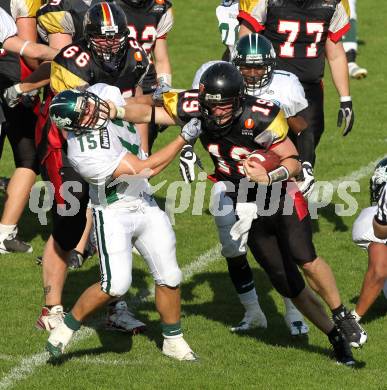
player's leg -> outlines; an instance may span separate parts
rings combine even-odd
[[[136,238],[134,244],[147,263],[156,285],[155,293],[156,307],[160,315],[162,332],[164,338],[163,347],[163,353],[178,360],[197,360],[196,356],[183,337],[182,329],[180,319],[180,291],[179,286],[182,279],[182,274],[176,259],[176,240],[175,235],[167,215],[161,211],[153,199],[148,201],[144,201],[142,206],[143,212],[136,213],[139,221],[135,234]]]
[[[254,256],[262,267],[266,272],[276,290],[282,295],[291,299],[298,309],[318,328],[326,334],[334,349],[335,355],[338,362],[348,365],[354,364],[353,357],[348,343],[338,327],[329,319],[320,303],[309,289],[305,285],[305,283],[296,265],[283,244],[277,229],[281,219],[276,218],[262,217],[254,221],[251,228],[249,236],[248,244]]]
[[[252,271],[247,260],[247,249],[246,245],[241,245],[241,240],[235,241],[231,239],[230,231],[236,220],[235,213],[232,200],[221,190],[222,183],[216,183],[212,192],[213,196],[211,201],[213,208],[214,217],[218,232],[219,239],[222,247],[221,252],[226,259],[228,268],[229,275],[236,291],[239,299],[245,310],[244,318],[235,326],[231,328],[231,331],[243,331],[259,327],[267,328],[267,320],[259,304],[258,298],[255,287]],[[229,213],[225,213],[228,209]]]
[[[359,321],[363,315],[364,316],[376,299],[385,285],[387,278],[387,248],[385,244],[373,242],[368,247],[368,268],[364,278],[360,296],[355,309],[355,316]]]
[[[12,148],[16,168],[7,187],[3,213],[0,222],[0,253],[21,252],[32,252],[32,248],[30,244],[23,242],[17,235],[17,225],[25,208],[32,187],[39,172],[36,150],[34,140],[34,129],[36,117],[32,109],[19,105],[12,109],[6,108],[7,122],[3,124],[3,131],[7,133],[8,138]]]
[[[356,60],[358,48],[357,23],[356,0],[349,0],[350,12],[350,23],[351,27],[349,31],[343,36],[342,40],[344,49],[346,53],[348,64],[349,75],[353,78],[357,79],[361,79],[366,77],[368,73],[366,69],[361,67],[357,65]]]
[[[79,330],[82,322],[91,314],[96,310],[108,303],[114,297],[123,296],[130,287],[132,279],[132,264],[131,243],[133,231],[133,227],[129,214],[117,209],[106,209],[104,210],[94,210],[94,217],[100,260],[101,281],[91,286],[86,290],[81,295],[70,312],[64,317],[64,321],[51,332],[46,347],[52,357],[56,357],[60,356],[70,341],[75,331]]]
[[[287,251],[297,264],[301,267],[310,287],[324,300],[331,310],[333,318],[338,327],[342,330],[352,346],[358,347],[365,343],[367,339],[367,334],[356,321],[354,317],[346,308],[342,303],[333,272],[329,265],[320,257],[316,254],[312,239],[312,231],[311,220],[305,209],[307,204],[296,203],[290,215],[281,215],[278,234],[284,251]]]

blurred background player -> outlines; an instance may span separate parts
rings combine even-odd
[[[366,77],[368,73],[367,69],[359,66],[356,62],[358,48],[357,19],[356,4],[356,0],[349,0],[350,12],[350,23],[351,27],[349,31],[343,36],[343,46],[346,53],[348,64],[348,68],[350,77],[357,79],[361,79]]]
[[[237,0],[223,0],[220,5],[216,9],[216,14],[218,21],[218,25],[221,35],[222,42],[226,47],[224,54],[223,52],[222,60],[226,61],[230,61],[234,46],[238,38],[239,28],[239,22],[237,18],[239,10],[239,5]]]
[[[345,53],[340,38],[350,29],[348,0],[327,2],[323,0],[310,1],[306,0],[287,0],[283,2],[256,0],[241,0],[239,4],[240,37],[252,32],[261,33],[273,43],[277,56],[277,69],[288,71],[296,75],[303,86],[308,103],[308,107],[301,114],[308,124],[308,129],[302,132],[297,139],[297,146],[302,163],[302,171],[304,180],[310,183],[313,179],[313,168],[316,159],[315,150],[318,145],[324,129],[324,113],[323,88],[322,81],[326,58],[331,69],[332,79],[340,98],[340,106],[338,114],[338,127],[344,123],[342,135],[346,136],[352,129],[354,118],[349,87],[348,67]]]
[[[381,198],[382,194],[387,182],[387,158],[385,158],[378,163],[370,180],[370,194],[371,206],[363,209],[353,224],[352,237],[353,241],[360,247],[367,250],[368,254],[368,268],[364,277],[362,288],[354,311],[352,311],[358,321],[364,316],[383,289],[385,297],[387,298],[387,238],[380,239],[375,236],[373,228],[373,221],[378,208],[377,204]]]
[[[135,90],[147,72],[149,62],[146,54],[136,41],[128,37],[127,21],[124,12],[116,3],[101,2],[96,4],[87,10],[84,20],[84,37],[63,48],[51,64],[50,92],[46,98],[45,108],[37,126],[37,140],[39,147],[43,176],[54,184],[55,190],[53,213],[53,233],[46,244],[43,256],[43,280],[45,299],[45,305],[37,322],[37,327],[49,330],[61,322],[63,315],[63,308],[61,304],[62,293],[68,265],[68,256],[84,234],[86,222],[86,209],[89,198],[88,185],[73,169],[67,159],[62,135],[48,117],[48,108],[53,96],[66,89],[86,87],[97,82],[105,82],[119,87],[122,92]],[[120,300],[111,305],[107,323],[110,328],[131,332],[145,326],[134,318],[128,309],[125,301]],[[61,209],[70,207],[59,192],[60,186],[67,181],[75,181],[80,183],[80,192],[71,193],[79,200],[80,210],[73,216],[60,213]]]

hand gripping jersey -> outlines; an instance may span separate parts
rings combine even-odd
[[[237,1],[228,7],[220,5],[216,8],[216,15],[218,20],[219,30],[220,30],[223,44],[229,47],[230,51],[232,51],[236,41],[238,40],[239,26],[239,22],[237,18],[239,10],[239,6]]]
[[[289,72],[275,70],[273,76],[271,83],[266,87],[264,88],[264,92],[259,94],[260,90],[258,88],[256,96],[263,99],[272,101],[281,107],[286,118],[294,116],[299,112],[305,109],[308,105],[303,88],[297,77],[293,74]],[[200,79],[205,70],[214,64],[222,61],[209,61],[201,66],[195,75],[192,85],[193,90],[198,88]]]
[[[140,138],[133,124],[120,120],[108,121],[107,127],[100,131],[92,131],[77,136],[73,133],[68,133],[67,142],[67,156],[72,166],[90,185],[90,198],[93,206],[109,207],[119,207],[124,205],[126,201],[132,201],[140,197],[144,193],[149,193],[149,184],[146,178],[139,176],[131,176],[114,180],[111,176],[127,152],[133,154],[144,160],[145,155],[140,148]],[[124,106],[125,102],[118,88],[104,84],[98,83],[86,89],[105,100],[110,99],[118,106]]]
[[[325,44],[327,39],[337,42],[350,29],[349,18],[349,9],[348,0],[308,0],[301,2],[294,0],[240,0],[239,20],[249,25],[253,31],[261,32],[273,43],[277,56],[277,68],[294,73],[302,82],[311,83],[318,83],[323,76],[325,61]]]
[[[236,197],[240,180],[245,178],[242,161],[254,150],[259,149],[259,145],[253,139],[264,131],[270,131],[274,136],[273,148],[287,137],[288,126],[283,111],[273,102],[249,96],[244,99],[242,114],[233,122],[232,128],[228,134],[221,138],[214,138],[206,131],[204,122],[202,122],[203,129],[203,133],[200,139],[205,149],[209,152],[215,166],[215,173],[214,178],[218,181],[227,181],[233,183],[235,187],[235,193],[228,192],[229,196]],[[174,93],[168,93],[164,94],[164,106],[170,115],[176,118],[181,122],[186,123],[192,118],[201,118],[199,107],[198,94],[198,90],[188,90],[178,94]]]
[[[110,73],[102,69],[95,61],[93,56],[87,46],[87,42],[82,39],[71,44],[61,50],[51,63],[51,70],[50,85],[53,93],[55,94],[67,89],[86,87],[101,82],[116,86],[118,87],[125,97],[133,96],[137,85],[141,82],[147,71],[149,64],[146,54],[136,41],[131,39],[129,48],[123,68],[119,71]],[[39,153],[40,161],[43,161],[51,149],[60,149],[63,143],[63,139],[57,129],[48,119],[48,110],[52,96],[46,99],[46,103],[37,127],[36,142],[39,146]]]

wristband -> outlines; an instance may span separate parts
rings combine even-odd
[[[27,40],[28,41],[25,41],[21,48],[19,52],[20,56],[22,56],[25,49],[31,42]]]
[[[160,73],[162,74],[157,75],[157,80],[159,84],[163,84],[162,83],[169,85],[168,86],[172,85],[172,75],[170,74],[164,73]]]
[[[340,96],[340,102],[347,102],[352,101],[351,96]]]
[[[284,166],[280,165],[282,166],[280,166],[274,170],[267,173],[269,180],[268,186],[276,182],[279,182],[287,180],[289,177],[289,173],[288,169]]]
[[[116,118],[118,119],[122,119],[120,120],[124,119],[125,115],[125,108],[123,107],[116,107]]]

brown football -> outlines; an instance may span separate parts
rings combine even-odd
[[[264,167],[265,168],[267,172],[269,172],[279,167],[280,163],[280,159],[278,155],[272,151],[270,150],[265,150],[261,149],[263,150],[256,150],[251,153],[248,157],[248,160],[253,162]]]

